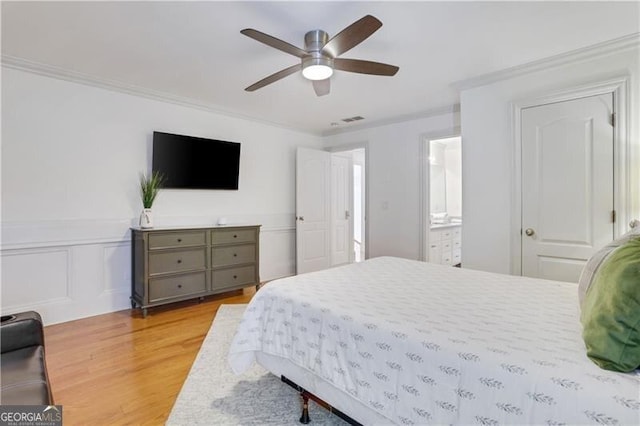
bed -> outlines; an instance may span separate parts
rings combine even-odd
[[[381,257],[354,264],[278,280],[265,285],[253,298],[246,311],[230,348],[229,361],[233,371],[240,375],[256,361],[278,376],[284,376],[361,424],[638,424],[640,420],[640,372],[618,373],[601,369],[587,358],[582,338],[575,284],[480,272],[390,257]]]

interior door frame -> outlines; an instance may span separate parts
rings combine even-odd
[[[614,225],[614,237],[621,235],[625,232],[631,216],[630,211],[632,193],[630,159],[630,127],[628,123],[628,114],[630,110],[629,76],[621,76],[613,79],[594,82],[590,84],[548,93],[544,95],[513,101],[511,107],[512,118],[513,164],[511,176],[512,188],[511,243],[511,275],[522,275],[522,250],[521,246],[522,236],[522,165],[521,154],[522,150],[521,115],[523,109],[533,107],[613,93],[613,109],[615,114],[614,139],[614,207],[616,214],[616,221]]]
[[[419,158],[420,162],[419,171],[419,227],[421,231],[419,237],[419,260],[428,261],[429,251],[430,213],[430,162],[429,164],[430,149],[429,145],[431,140],[441,139],[453,137],[462,137],[461,126],[453,126],[453,127],[432,132],[422,133],[419,137]]]
[[[368,259],[370,252],[369,248],[370,244],[369,222],[370,188],[370,172],[369,149],[369,141],[361,141],[363,142],[358,142],[328,147],[325,150],[331,153],[335,153],[352,151],[356,149],[364,149],[364,155],[365,159],[364,162],[365,177],[364,181],[365,187],[365,202],[363,206],[364,212],[364,237],[365,235],[364,248],[365,252],[364,256],[364,260]]]

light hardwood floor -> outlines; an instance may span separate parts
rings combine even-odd
[[[206,297],[203,302],[191,301],[150,309],[147,317],[143,319],[139,311],[126,310],[45,327],[46,357],[55,403],[63,405],[63,415],[64,425],[159,425],[164,424],[205,336],[220,305],[227,304],[247,303],[255,293],[255,288],[247,289],[219,296]]]

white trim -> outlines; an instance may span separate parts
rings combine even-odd
[[[64,253],[65,277],[65,294],[51,299],[33,301],[26,303],[14,305],[2,306],[2,311],[7,311],[18,312],[26,310],[37,310],[33,308],[47,306],[59,303],[69,303],[73,302],[75,295],[73,283],[73,272],[72,268],[73,258],[73,252],[71,247],[55,247],[38,247],[34,249],[19,249],[8,251],[1,251],[0,257],[12,257],[36,255],[43,255],[59,253]]]
[[[284,125],[280,123],[250,116],[242,113],[228,110],[219,105],[201,101],[197,99],[178,96],[170,93],[158,91],[113,80],[102,78],[87,74],[8,55],[1,56],[2,66],[8,68],[75,83],[154,100],[214,113],[233,118],[247,120],[315,136],[323,136],[321,131],[312,131],[298,127]]]
[[[107,277],[108,269],[107,265],[111,265],[107,256],[107,251],[111,249],[126,249],[129,254],[128,258],[131,259],[131,245],[130,241],[101,244],[101,257],[99,279],[100,289],[97,297],[108,297],[114,294],[124,292],[128,293],[127,297],[131,295],[131,263],[125,263],[126,267],[127,278],[124,280],[126,285],[119,287],[121,288],[113,287],[109,287],[106,277]],[[111,266],[111,269],[118,269],[114,266]]]
[[[95,76],[33,61],[18,57],[4,54],[1,57],[2,66],[8,68],[75,83],[154,100],[214,113],[234,118],[247,120],[315,136],[329,136],[369,128],[398,123],[452,113],[459,112],[461,108],[459,104],[431,109],[427,110],[359,124],[346,127],[319,131],[311,131],[305,128],[286,125],[281,123],[251,116],[238,112],[228,110],[218,105],[191,98],[183,97],[172,94]]]
[[[349,124],[348,127],[336,128],[331,129],[321,132],[321,136],[331,136],[339,134],[348,133],[361,130],[416,120],[434,117],[448,114],[452,114],[460,112],[460,103],[452,105],[434,108],[414,113],[401,115],[384,119],[367,122],[356,122],[359,124]]]
[[[581,62],[631,49],[637,49],[640,45],[640,33],[634,33],[629,35],[593,45],[516,66],[490,73],[455,82],[450,86],[459,91],[466,90],[527,74],[542,70],[546,70],[565,65]]]
[[[2,241],[0,247],[0,252],[25,249],[107,244],[129,243],[131,239],[130,228],[137,225],[137,219],[107,220],[70,220],[12,222],[2,223]],[[293,223],[293,215],[280,214],[276,215],[265,215],[247,216],[227,215],[227,217],[234,219],[232,223],[242,224],[251,223],[262,224],[261,233],[280,232],[289,232],[296,229]],[[172,218],[162,217],[159,221],[166,221],[168,226],[176,224],[187,226],[215,226],[214,221],[211,217],[204,217]]]
[[[454,126],[453,128],[420,134],[419,139],[419,159],[420,163],[419,170],[419,227],[420,231],[419,240],[419,260],[425,261],[429,261],[428,256],[429,235],[430,223],[429,217],[430,207],[430,188],[427,184],[429,167],[428,159],[430,154],[429,141],[437,139],[442,139],[452,137],[461,137],[461,126]]]
[[[616,115],[616,122],[614,128],[614,208],[617,212],[616,225],[613,230],[615,238],[624,233],[631,216],[631,181],[630,126],[628,122],[628,117],[631,109],[629,91],[629,76],[622,76],[613,79],[597,82],[536,97],[519,100],[512,103],[510,120],[512,124],[513,155],[512,180],[511,251],[511,275],[522,275],[521,231],[522,225],[522,196],[521,191],[522,179],[521,175],[522,165],[521,154],[522,150],[521,115],[523,109],[587,97],[613,93],[613,109]]]

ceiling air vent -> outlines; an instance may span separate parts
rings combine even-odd
[[[355,117],[346,118],[342,119],[343,122],[348,123],[356,121],[362,120],[365,118],[361,116],[353,116]]]

